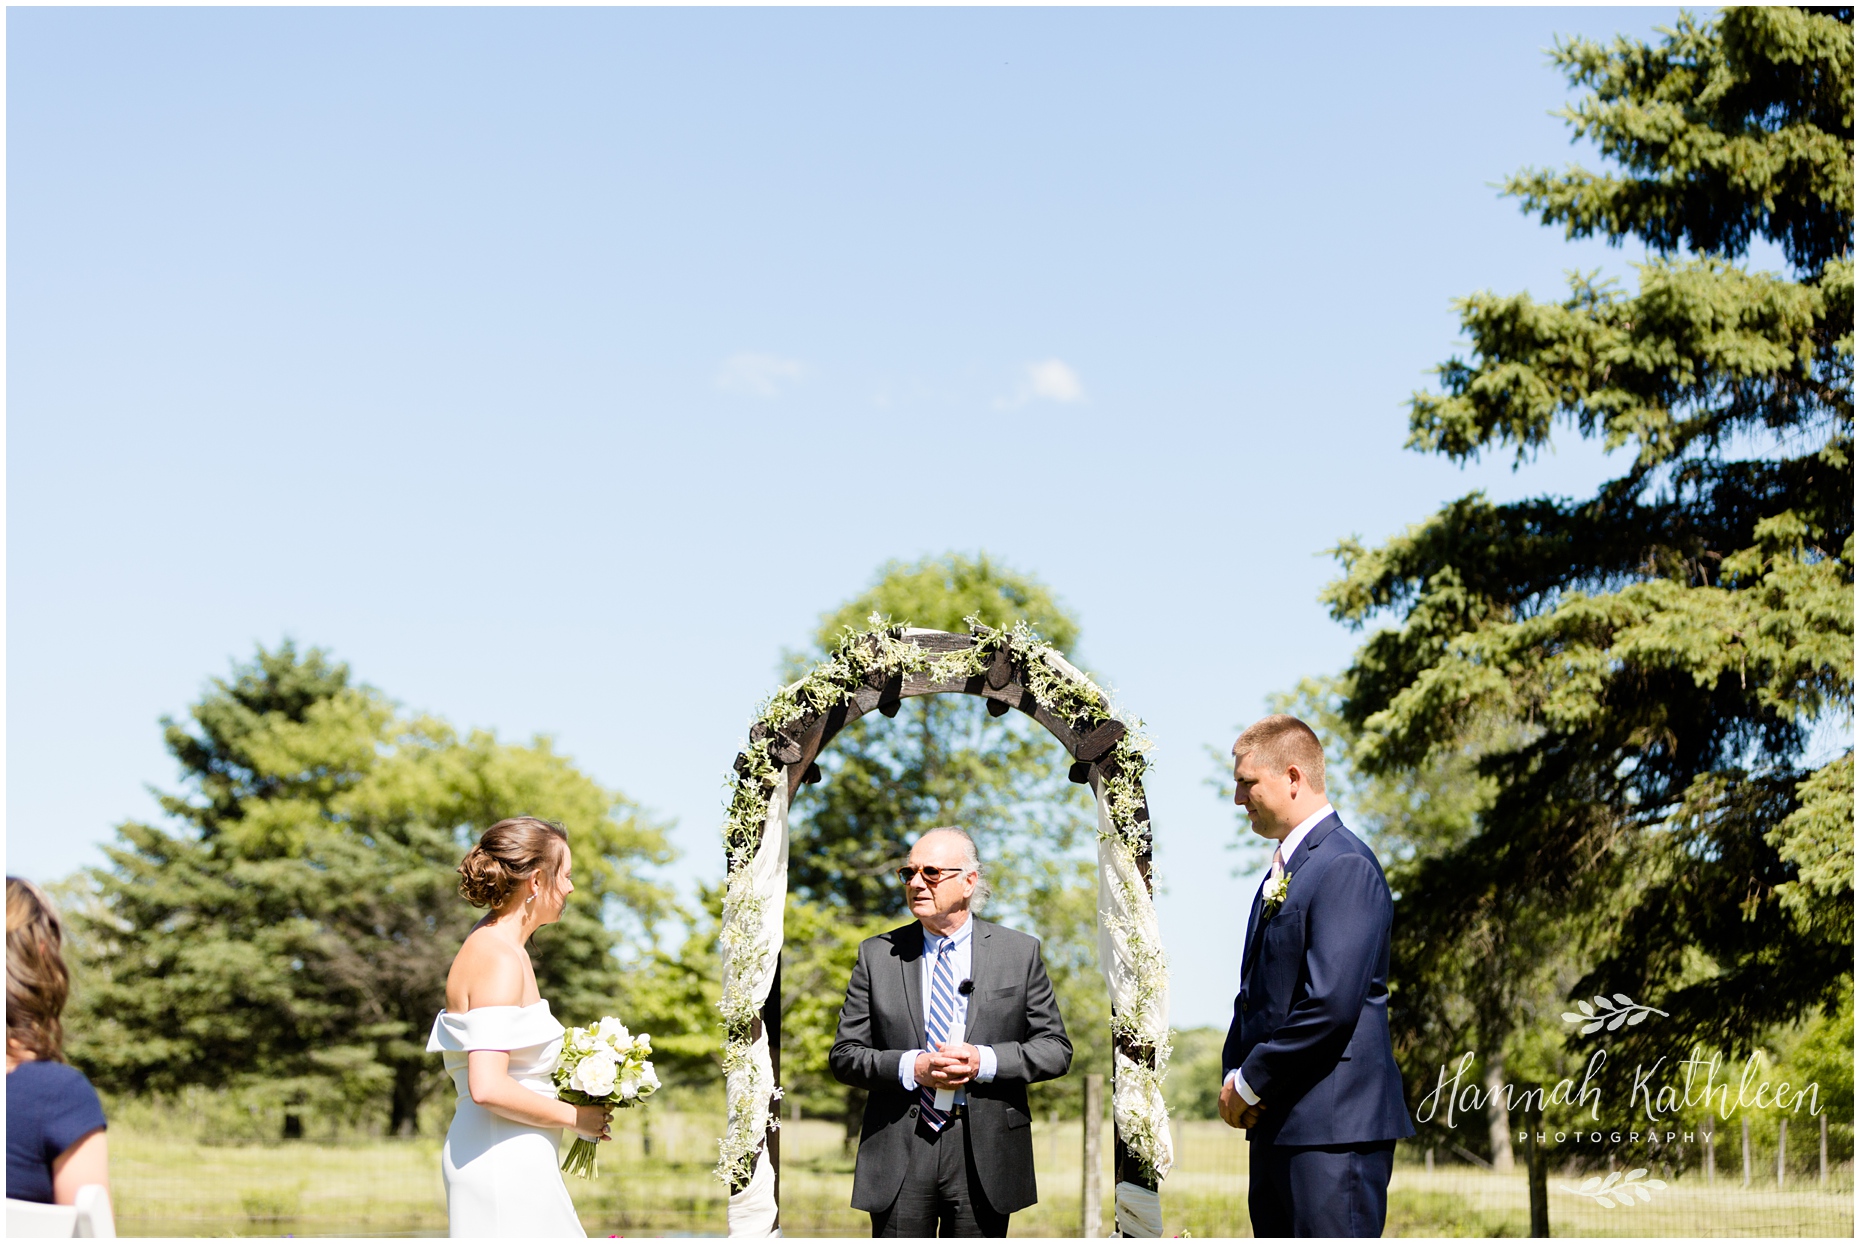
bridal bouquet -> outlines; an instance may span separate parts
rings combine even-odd
[[[604,1017],[590,1028],[568,1028],[553,1076],[560,1100],[579,1105],[606,1105],[618,1108],[634,1106],[659,1088],[660,1083],[650,1060],[651,1040],[647,1034],[632,1035],[616,1017]],[[596,1143],[577,1135],[561,1168],[586,1179],[596,1174]]]

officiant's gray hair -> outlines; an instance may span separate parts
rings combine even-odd
[[[979,911],[993,891],[983,872],[975,842],[967,831],[957,826],[943,826],[925,830],[919,837],[918,842],[934,834],[948,834],[960,839],[963,845],[963,867],[977,872],[977,883],[970,900],[970,911]]]

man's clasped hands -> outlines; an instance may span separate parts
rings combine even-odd
[[[919,1053],[913,1071],[913,1076],[918,1085],[927,1085],[935,1089],[953,1089],[961,1087],[975,1078],[979,1073],[981,1066],[980,1052],[975,1046],[960,1042],[939,1043],[937,1052],[927,1051]]]

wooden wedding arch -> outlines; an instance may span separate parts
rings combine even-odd
[[[759,1119],[740,1140],[755,1147],[746,1165],[731,1169],[727,1136],[721,1168],[731,1187],[730,1234],[773,1234],[779,1226],[779,1077],[781,1030],[779,952],[761,970],[763,997],[759,1010],[740,1005],[732,1023],[731,961],[748,962],[747,937],[734,930],[731,903],[753,904],[751,872],[760,875],[767,907],[777,908],[786,891],[786,808],[801,786],[822,780],[818,757],[840,731],[870,711],[893,717],[908,697],[956,693],[981,697],[994,718],[1018,709],[1041,724],[1073,758],[1068,777],[1098,795],[1101,834],[1108,830],[1106,783],[1116,783],[1127,824],[1119,835],[1128,848],[1123,857],[1154,937],[1149,814],[1132,727],[1116,717],[1104,693],[1023,627],[1010,632],[973,624],[969,634],[879,625],[872,632],[847,636],[836,660],[850,653],[865,676],[852,681],[840,666],[840,684],[811,688],[803,706],[778,727],[758,720],[734,763],[737,790],[762,799],[768,828],[779,830],[780,843],[750,837],[740,817],[725,827],[732,879],[725,898],[725,1066],[734,1132],[745,1100]],[[1118,1110],[1114,1109],[1114,1177],[1119,1193],[1120,1234],[1158,1234],[1160,1226],[1157,1173],[1128,1142]],[[1112,1025],[1115,1051],[1111,1100],[1116,1103],[1119,1068],[1127,1074],[1157,1073],[1161,1023],[1150,1024],[1158,1041],[1140,1040],[1120,1029],[1114,985]],[[738,1077],[754,1077],[742,1051],[763,1046],[762,1081],[752,1093],[737,1085]],[[1150,1212],[1134,1212],[1135,1232],[1123,1220],[1124,1197],[1135,1190],[1147,1190]],[[1161,973],[1160,942],[1155,941],[1153,972]],[[1151,1088],[1158,1112],[1162,1109],[1158,1083]],[[766,1126],[758,1126],[766,1091]]]

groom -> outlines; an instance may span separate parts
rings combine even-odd
[[[921,835],[899,875],[915,922],[861,943],[828,1062],[837,1080],[869,1090],[856,1164],[852,1206],[871,1213],[874,1237],[1006,1236],[1010,1213],[1036,1202],[1027,1084],[1065,1075],[1072,1052],[1036,938],[973,918],[970,906],[986,895],[974,842],[959,828],[939,828]]]
[[[1255,1236],[1381,1236],[1396,1141],[1414,1134],[1392,1048],[1387,1015],[1391,896],[1377,857],[1341,821],[1325,796],[1323,751],[1315,733],[1301,720],[1281,713],[1248,726],[1233,746],[1236,804],[1246,809],[1254,832],[1277,843],[1267,881],[1255,897],[1241,964],[1241,988],[1224,1048],[1220,1114],[1230,1126],[1247,1129],[1249,1142],[1249,1211]]]

